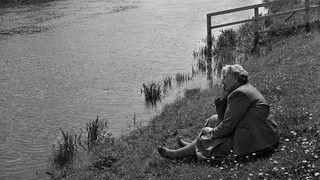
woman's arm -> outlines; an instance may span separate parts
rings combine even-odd
[[[227,103],[227,107],[222,122],[214,128],[212,129],[210,133],[213,138],[220,138],[231,135],[234,132],[238,125],[240,121],[247,111],[250,105],[250,100],[247,95],[243,92],[239,91],[234,91],[236,92],[231,93],[228,99]]]

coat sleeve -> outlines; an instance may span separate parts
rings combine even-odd
[[[248,96],[243,92],[239,91],[238,91],[231,93],[229,98],[228,101],[226,110],[222,122],[211,131],[211,136],[214,138],[220,138],[231,135],[233,133],[234,133],[240,121],[247,111],[250,105],[250,101]]]

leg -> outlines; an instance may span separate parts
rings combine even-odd
[[[180,159],[186,157],[196,157],[195,146],[197,140],[202,134],[202,130],[194,141],[188,144],[186,143],[182,145],[186,145],[185,146],[181,148],[175,150],[171,150],[163,147],[159,147],[158,150],[159,154],[164,157],[171,159]],[[217,115],[213,115],[215,116],[211,116],[207,121],[205,125],[206,128],[209,123],[215,123],[217,118]],[[178,139],[179,141],[179,138]]]
[[[188,145],[189,144],[191,143],[189,142],[188,142],[182,139],[181,136],[178,136],[177,140],[180,147],[184,147]]]
[[[216,114],[212,116],[207,119],[206,120],[205,125],[204,123],[204,127],[215,127],[217,123],[219,120],[217,115]],[[179,136],[177,140],[180,147],[184,147],[188,145],[189,143],[190,145],[190,143],[183,140],[182,140],[180,136]],[[198,137],[195,139],[198,139],[199,135]]]
[[[164,157],[166,158],[173,159],[181,159],[185,157],[196,157],[195,146],[195,142],[197,141],[193,141],[193,142],[189,144],[184,147],[175,150],[171,150],[163,147],[159,147],[158,150],[159,154]]]

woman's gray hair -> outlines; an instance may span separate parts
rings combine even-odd
[[[225,74],[229,72],[235,76],[238,80],[240,82],[246,84],[248,81],[248,73],[242,66],[238,64],[233,64],[235,65],[225,65],[222,69],[222,74]]]

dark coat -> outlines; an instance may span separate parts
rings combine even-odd
[[[229,94],[226,100],[216,100],[216,105],[218,117],[218,122],[211,134],[212,139],[218,139],[233,136],[233,150],[235,155],[243,155],[267,148],[279,142],[279,131],[277,125],[273,119],[269,117],[270,112],[270,108],[265,99],[258,90],[254,88],[251,84],[247,83],[239,87]]]

